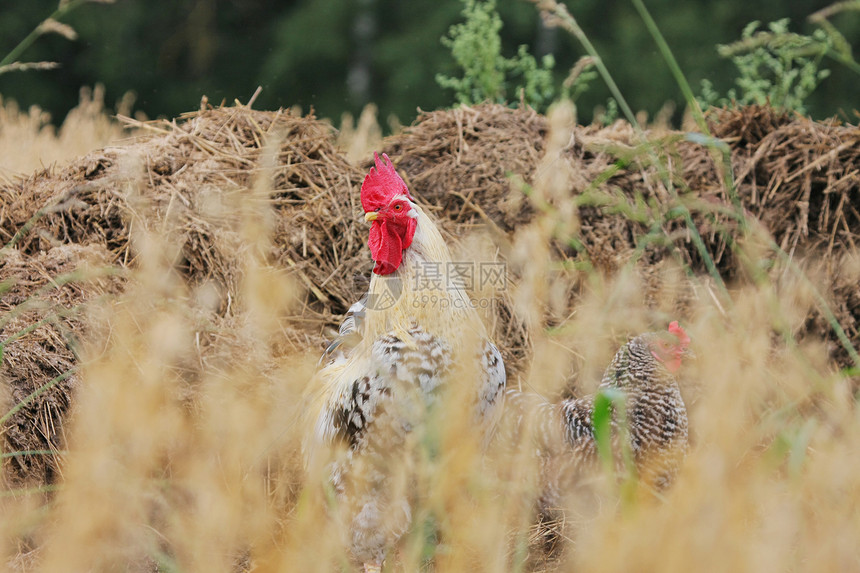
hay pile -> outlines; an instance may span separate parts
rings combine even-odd
[[[357,264],[363,241],[357,241],[356,215],[360,212],[355,186],[364,176],[335,150],[330,126],[311,117],[293,116],[289,111],[261,112],[241,107],[204,110],[182,116],[177,123],[157,122],[141,125],[156,134],[125,146],[110,148],[86,156],[59,172],[43,171],[5,190],[0,232],[8,239],[40,208],[48,211],[16,245],[25,254],[35,253],[59,243],[102,244],[111,252],[113,263],[132,265],[135,254],[129,243],[132,216],[145,205],[156,223],[180,231],[181,257],[175,265],[192,283],[213,280],[225,288],[222,312],[226,312],[227,293],[235,294],[237,253],[229,251],[237,224],[236,210],[260,167],[262,148],[267,139],[281,143],[273,176],[271,202],[278,214],[272,230],[277,250],[271,254],[276,261],[299,273],[312,293],[325,303],[334,302],[338,313],[351,304],[344,296],[349,278],[332,272],[340,264]],[[320,289],[334,293],[333,300]],[[314,310],[324,312],[323,306],[315,305]],[[306,346],[310,338],[297,341]]]
[[[716,111],[709,122],[712,135],[730,145],[737,192],[744,210],[764,223],[782,249],[792,250],[802,245],[807,251],[824,246],[828,252],[853,245],[860,217],[857,205],[860,128],[840,125],[834,120],[823,124],[763,106],[751,106],[739,109]],[[440,207],[439,214],[456,224],[457,232],[489,220],[506,231],[513,231],[533,214],[531,203],[513,195],[510,174],[521,175],[530,183],[543,152],[547,120],[530,109],[510,109],[496,104],[425,113],[403,134],[388,139],[386,149],[407,176],[417,195]],[[575,126],[567,156],[578,176],[570,193],[575,197],[596,189],[632,203],[637,194],[661,207],[670,202],[672,193],[659,178],[648,154],[643,152],[633,127],[621,120],[609,127]],[[708,148],[675,132],[646,134],[652,147],[673,167],[672,179],[680,195],[689,194],[700,204],[689,205],[692,212],[704,212],[701,202],[732,211],[732,200]],[[600,267],[612,267],[648,228],[623,217],[607,217],[607,208],[593,208],[579,196],[581,235],[587,254]],[[723,261],[727,253],[725,236],[718,236],[714,222],[700,217],[696,222],[709,247],[709,253],[725,272],[732,272],[732,263]],[[612,175],[595,188],[593,182],[607,172]],[[691,263],[697,260],[693,252],[687,252]]]
[[[366,231],[357,194],[366,169],[353,167],[335,147],[333,130],[325,123],[285,111],[263,112],[240,107],[201,110],[172,121],[142,125],[151,135],[88,155],[62,169],[41,171],[3,188],[0,203],[0,239],[5,244],[41,209],[32,227],[0,261],[0,280],[16,277],[16,297],[4,295],[4,314],[84,259],[121,270],[135,265],[134,226],[144,221],[150,230],[168,229],[179,254],[173,264],[190,286],[213,285],[218,295],[209,330],[228,327],[242,296],[238,290],[244,251],[239,247],[240,208],[259,176],[265,179],[274,216],[268,223],[273,238],[269,261],[291,273],[306,290],[297,315],[281,317],[284,336],[278,352],[320,351],[345,310],[363,292],[371,266],[365,247]],[[577,203],[580,245],[554,244],[554,257],[586,263],[609,274],[636,255],[643,274],[675,257],[701,273],[707,267],[677,209],[676,192],[689,210],[722,277],[740,280],[749,274],[731,249],[740,232],[733,198],[722,184],[710,149],[677,133],[652,134],[654,153],[669,160],[674,190],[667,189],[650,154],[642,153],[634,131],[620,121],[611,127],[576,126],[564,155],[576,174],[571,193]],[[853,272],[842,271],[839,262],[853,251],[860,223],[857,175],[860,162],[860,129],[787,117],[766,108],[755,107],[721,113],[713,118],[712,131],[730,145],[740,207],[763,222],[779,245],[791,253],[815,252],[824,263],[824,273],[838,281],[830,295],[838,320],[856,346],[860,344],[860,301]],[[516,174],[529,184],[544,153],[547,119],[531,110],[483,105],[423,114],[413,126],[386,141],[384,146],[420,201],[430,204],[448,238],[461,237],[476,227],[490,227],[502,242],[538,213],[509,175]],[[13,404],[77,363],[72,340],[86,331],[80,315],[63,311],[61,320],[49,321],[5,346],[3,371]],[[76,379],[74,374],[49,389],[5,423],[3,451],[61,449],[62,424]],[[512,372],[522,369],[528,360],[528,331],[505,298],[497,307],[496,337]],[[65,309],[123,290],[123,274],[111,278],[67,284],[48,293]],[[13,474],[51,482],[55,466],[25,466],[17,456],[8,464]],[[3,339],[48,315],[18,312],[2,330]],[[279,144],[272,173],[261,168],[266,141]],[[806,325],[809,332],[835,340],[825,321],[817,315]],[[656,229],[629,214],[643,204],[659,223]],[[847,354],[834,344],[834,357],[839,365],[849,365]],[[640,242],[650,232],[671,241]],[[207,341],[205,335],[200,364],[206,364]]]
[[[725,187],[713,149],[679,132],[646,133],[649,144],[643,146],[632,127],[621,120],[609,127],[575,126],[566,154],[575,174],[570,194],[578,206],[578,249],[561,243],[554,245],[557,258],[585,263],[601,272],[611,273],[635,257],[639,262],[636,269],[650,280],[649,289],[660,290],[654,269],[673,258],[687,264],[697,273],[708,273],[706,259],[697,248],[677,204],[685,204],[720,277],[729,282],[747,280],[752,272],[732,248],[745,240],[738,213],[762,223],[776,244],[792,257],[806,256],[809,261],[822,261],[824,280],[834,286],[827,296],[839,322],[855,346],[860,346],[859,309],[855,272],[843,269],[842,260],[857,254],[860,225],[860,128],[831,121],[823,123],[790,116],[766,106],[716,111],[710,119],[711,133],[729,145],[737,196]],[[509,233],[530,220],[535,211],[509,174],[520,175],[527,184],[533,182],[548,128],[547,119],[528,109],[510,109],[495,104],[423,114],[404,134],[388,139],[386,150],[409,179],[417,195],[439,205],[444,225],[459,235],[475,226],[488,223]],[[808,333],[831,340],[834,360],[842,367],[854,364],[820,313],[809,321]],[[501,345],[509,349],[522,345],[521,338],[496,331]],[[658,170],[658,162],[669,165],[673,189],[668,189]]]
[[[155,122],[141,126],[153,133],[124,145],[94,152],[60,170],[43,170],[3,188],[0,209],[0,241],[7,244],[29,221],[33,226],[0,258],[0,280],[16,285],[3,296],[4,339],[3,372],[12,405],[77,364],[73,340],[86,332],[84,302],[122,290],[125,278],[114,276],[109,288],[98,281],[80,281],[60,287],[51,283],[54,277],[72,271],[82,261],[121,272],[136,265],[135,224],[166,235],[178,254],[173,264],[190,287],[213,286],[218,298],[211,316],[199,318],[201,344],[198,370],[222,360],[240,303],[239,282],[245,255],[240,238],[242,204],[259,175],[266,179],[275,216],[267,223],[274,238],[270,264],[290,270],[307,289],[300,316],[285,317],[284,339],[275,342],[281,354],[323,348],[330,327],[360,294],[362,284],[343,268],[369,273],[371,267],[363,250],[366,230],[356,192],[364,175],[335,151],[332,129],[323,122],[284,111],[271,113],[241,107],[204,110],[170,122]],[[3,427],[3,452],[62,449],[62,422],[78,376],[72,374],[11,417]],[[14,457],[6,464],[13,481],[26,478],[45,483],[53,482],[55,463],[34,457]],[[279,143],[276,167],[268,174],[261,170],[261,158],[266,140]],[[35,292],[52,304],[39,306],[39,313],[21,311]],[[11,342],[7,339],[44,317],[51,320]]]
[[[77,368],[79,358],[78,345],[88,326],[84,319],[89,306],[121,291],[124,281],[120,276],[104,272],[109,266],[110,254],[100,245],[65,244],[27,257],[14,249],[4,253],[0,275],[4,290],[0,307],[0,339],[3,345],[3,380],[7,394],[2,407],[5,416],[14,406],[18,408],[3,424],[4,452],[32,452],[6,459],[7,475],[15,482],[52,483],[61,470],[60,463],[63,447],[62,422],[69,407],[73,391],[80,378]]]
[[[419,117],[416,124],[386,141],[385,151],[393,159],[418,199],[438,207],[436,215],[454,224],[453,233],[460,236],[471,227],[491,222],[507,232],[515,231],[533,212],[533,208],[521,193],[512,193],[508,174],[519,174],[530,178],[544,151],[544,140],[548,128],[546,119],[530,108],[511,109],[500,105],[484,105],[475,107],[463,107],[426,113]]]

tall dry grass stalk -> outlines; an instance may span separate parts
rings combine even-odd
[[[155,220],[145,200],[135,191],[143,171],[132,161],[126,165],[127,178],[122,192],[130,195],[137,211],[131,223],[139,262],[128,292],[93,319],[100,327],[87,345],[84,370],[85,384],[80,388],[69,428],[69,456],[63,485],[36,534],[43,549],[39,568],[46,571],[133,569],[146,570],[230,571],[248,561],[251,547],[269,544],[286,512],[276,511],[293,502],[301,465],[292,457],[297,445],[299,396],[314,363],[297,356],[274,361],[280,317],[296,299],[296,289],[284,275],[267,262],[270,179],[273,154],[269,153],[254,189],[225,195],[225,207],[235,215],[224,220],[233,226],[236,251],[244,253],[243,295],[228,323],[213,325],[207,284],[196,288],[186,285],[173,267],[177,254],[171,220]],[[215,341],[204,342],[215,329]]]
[[[338,148],[342,150],[349,162],[355,165],[367,160],[368,157],[372,157],[373,151],[380,149],[382,142],[382,130],[377,119],[377,106],[368,103],[361,111],[357,123],[350,112],[342,115],[340,128],[338,132],[337,143]]]
[[[551,261],[550,241],[576,235],[579,225],[567,195],[572,175],[558,158],[570,143],[573,109],[560,105],[551,112],[546,150],[530,197],[540,214],[500,249],[508,255],[511,297],[532,331],[533,358],[527,372],[508,383],[555,399],[564,392],[591,393],[616,348],[628,335],[663,327],[671,319],[680,319],[692,337],[696,357],[683,372],[682,388],[690,414],[692,449],[674,486],[665,493],[623,497],[613,478],[600,474],[569,494],[564,523],[556,524],[564,550],[548,558],[540,552],[547,539],[533,524],[536,470],[528,441],[484,454],[465,423],[464,400],[455,386],[417,461],[419,497],[412,528],[386,566],[395,571],[776,571],[848,571],[860,569],[860,461],[860,423],[850,378],[831,368],[822,342],[796,343],[792,337],[818,303],[807,281],[787,267],[754,284],[730,288],[730,304],[714,296],[707,281],[695,282],[688,315],[677,316],[679,285],[688,280],[682,268],[665,268],[657,300],[644,300],[642,278],[631,270],[611,279]],[[242,295],[226,319],[215,321],[210,286],[187,284],[177,272],[173,220],[157,218],[136,189],[143,183],[140,165],[129,159],[120,192],[137,199],[132,225],[137,264],[126,293],[90,318],[97,327],[85,345],[83,377],[70,423],[63,478],[51,498],[20,492],[1,498],[0,549],[8,569],[22,571],[331,571],[351,568],[322,471],[305,475],[300,447],[304,426],[304,398],[318,356],[280,354],[281,327],[298,297],[297,285],[270,263],[271,173],[275,157],[265,152],[252,189],[224,189],[219,216],[225,237],[245,261]],[[81,114],[88,133],[113,133],[99,114]],[[462,242],[466,249],[488,250],[484,239]],[[854,255],[843,263],[860,275],[860,260]],[[566,310],[570,296],[578,301],[572,313]],[[811,285],[820,280],[808,269]],[[764,255],[751,249],[751,261]]]
[[[728,304],[713,295],[708,280],[693,286],[698,296],[686,317],[671,314],[678,305],[676,284],[684,278],[683,269],[665,269],[661,296],[650,306],[643,297],[644,285],[634,272],[622,273],[612,281],[585,272],[551,266],[546,247],[549,241],[576,234],[577,220],[564,209],[568,175],[554,159],[570,131],[571,110],[562,106],[551,111],[547,153],[538,170],[531,197],[544,214],[517,234],[510,263],[522,278],[516,286],[517,308],[535,321],[553,325],[534,336],[534,358],[523,384],[551,399],[575,378],[579,393],[592,393],[620,335],[658,328],[679,317],[691,335],[697,358],[687,367],[681,386],[689,408],[693,447],[676,485],[661,497],[646,495],[633,502],[625,501],[611,483],[598,479],[593,487],[569,492],[566,535],[570,542],[560,567],[586,571],[660,570],[665,571],[856,570],[860,565],[860,549],[851,541],[859,538],[860,480],[856,475],[856,453],[860,444],[860,423],[851,379],[828,363],[825,344],[809,340],[799,345],[792,337],[819,305],[812,285],[823,286],[810,263],[802,276],[790,267],[778,268],[757,284],[731,288]],[[767,243],[757,227],[746,240],[748,260],[759,266],[773,255],[756,246]],[[559,316],[557,300],[577,294],[581,297],[571,316]],[[855,273],[860,259],[856,252],[842,263]]]
[[[104,87],[98,84],[94,89],[82,88],[78,105],[69,112],[59,129],[53,125],[49,114],[34,105],[25,112],[13,101],[0,101],[0,177],[9,178],[14,175],[22,175],[85,155],[90,152],[117,142],[133,135],[112,118],[104,103]],[[117,106],[116,113],[130,116],[133,99],[132,94],[126,94]]]

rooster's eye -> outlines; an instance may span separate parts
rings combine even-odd
[[[401,211],[402,209],[402,204],[397,204],[393,207],[395,211]]]

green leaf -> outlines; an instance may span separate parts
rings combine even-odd
[[[555,62],[551,56],[544,57],[540,66],[529,52],[527,46],[521,45],[513,58],[507,59],[501,55],[502,43],[500,33],[502,22],[496,10],[495,0],[480,1],[476,0],[463,0],[464,8],[462,12],[465,21],[451,26],[447,35],[441,39],[441,43],[450,50],[453,57],[464,74],[459,78],[437,73],[436,81],[443,88],[452,89],[458,102],[468,105],[476,104],[487,100],[498,103],[506,103],[508,99],[522,99],[529,105],[536,108],[543,107],[551,101],[554,91],[552,71]],[[508,86],[514,86],[510,92]]]
[[[78,367],[76,366],[55,377],[35,390],[10,409],[7,413],[0,418],[0,426],[4,425],[12,416],[25,406],[47,390],[78,371]]]
[[[594,436],[599,458],[607,471],[611,473],[614,467],[612,447],[612,429],[613,409],[623,410],[626,402],[626,395],[622,390],[614,388],[601,388],[595,396],[592,417],[592,424],[594,432]]]

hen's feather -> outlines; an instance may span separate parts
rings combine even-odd
[[[634,338],[620,348],[605,371],[599,389],[621,389],[625,394],[627,416],[626,427],[630,448],[640,482],[657,490],[667,487],[679,470],[687,451],[688,433],[687,413],[676,378],[656,356],[653,349],[658,341],[664,339],[665,333],[648,333]],[[508,389],[506,420],[508,438],[518,442],[525,440],[534,448],[540,468],[541,509],[559,507],[578,482],[599,465],[593,424],[594,396],[589,396],[552,403],[535,394]],[[624,469],[621,456],[619,420],[614,416],[611,422],[617,469]]]

